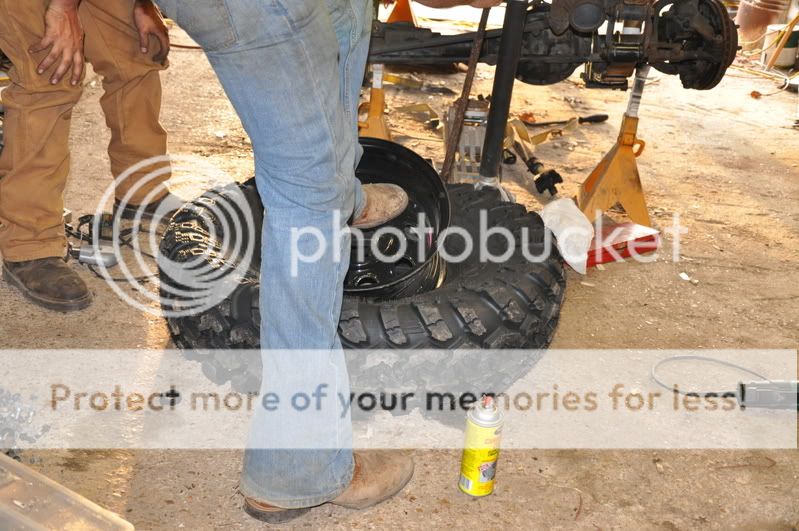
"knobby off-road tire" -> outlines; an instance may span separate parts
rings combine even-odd
[[[448,187],[452,209],[451,227],[462,227],[477,240],[481,211],[486,212],[488,227],[506,227],[516,236],[512,249],[504,236],[489,237],[487,247],[495,256],[510,249],[510,258],[499,263],[481,263],[478,245],[463,263],[447,263],[444,283],[432,291],[396,300],[372,300],[345,296],[338,332],[346,351],[353,392],[414,392],[420,397],[426,392],[503,392],[539,360],[543,349],[548,346],[556,328],[565,287],[563,264],[553,244],[551,254],[540,263],[531,263],[522,253],[525,246],[532,255],[542,253],[546,231],[540,217],[517,204],[502,202],[498,192],[492,189],[474,190],[472,186],[459,184]],[[256,253],[248,272],[232,295],[219,305],[198,315],[168,319],[174,342],[203,364],[203,372],[218,385],[230,381],[237,391],[257,391],[262,369],[257,353],[242,354],[230,349],[257,349],[259,345],[258,274],[260,253]],[[208,201],[216,200],[211,196],[188,205],[175,216],[165,234],[160,252],[174,260],[189,259],[205,249],[224,249],[226,235],[220,233],[215,241],[208,238]],[[256,211],[256,228],[263,216],[254,183],[250,181],[241,186]],[[445,241],[445,248],[453,257],[465,249],[464,238],[452,233]],[[258,231],[244,237],[258,238]]]
[[[520,205],[502,202],[498,192],[492,189],[475,190],[469,185],[450,185],[449,192],[453,211],[451,227],[462,227],[477,240],[481,210],[487,213],[487,227],[503,227],[512,231],[516,244],[509,259],[498,263],[481,262],[477,246],[465,262],[447,265],[445,281],[438,289],[402,300],[384,301],[345,298],[339,329],[343,344],[348,348],[348,366],[354,390],[364,387],[392,392],[411,391],[422,397],[427,392],[481,393],[503,391],[535,365],[552,339],[558,320],[565,287],[563,264],[556,250],[541,263],[531,263],[522,253],[525,244],[530,254],[542,254],[545,231],[541,218]],[[506,238],[496,236],[488,239],[487,248],[495,257],[509,249]],[[456,256],[464,250],[464,239],[452,234],[444,242],[450,256]],[[384,349],[380,355],[362,349]],[[414,349],[394,355],[395,349]]]

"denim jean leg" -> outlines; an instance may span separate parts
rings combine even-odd
[[[260,397],[276,396],[280,403],[272,410],[257,406],[252,420],[240,488],[245,495],[285,508],[316,506],[335,497],[350,483],[353,468],[351,422],[348,412],[340,412],[338,396],[349,397],[349,381],[337,329],[349,249],[348,237],[336,238],[354,209],[355,144],[341,101],[336,36],[327,8],[313,0],[177,0],[174,5],[176,20],[204,49],[251,139],[256,161],[256,182],[266,210],[263,231],[260,311],[262,320],[263,377]],[[293,400],[299,392],[309,397],[316,391],[326,396],[319,407],[302,407]],[[301,261],[297,255],[312,256],[319,247],[317,239],[299,231],[310,229],[327,242],[317,260]]]
[[[358,111],[361,89],[367,63],[371,33],[373,10],[372,2],[365,0],[328,0],[328,6],[339,44],[339,65],[341,81],[341,96],[345,111],[346,118],[352,127],[356,147],[355,166],[357,166],[364,151],[358,142]],[[356,178],[354,217],[358,217],[365,206],[365,200],[360,183]]]

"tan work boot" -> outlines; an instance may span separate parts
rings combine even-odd
[[[378,450],[372,451],[355,452],[353,477],[348,487],[336,498],[329,503],[352,509],[364,509],[385,501],[401,491],[413,476],[414,466],[412,458],[402,453],[395,451]],[[260,520],[274,524],[287,522],[308,512],[311,508],[284,509],[250,498],[244,497],[244,508],[247,513]]]
[[[395,451],[376,451],[355,452],[354,457],[355,466],[351,483],[341,494],[329,503],[353,509],[364,509],[385,501],[399,492],[410,480],[414,471],[414,463],[412,458],[402,453]]]
[[[55,311],[66,312],[81,310],[89,306],[92,301],[92,295],[85,283],[77,273],[69,267],[62,258],[52,257],[19,262],[3,262],[3,277],[11,285],[19,289],[27,299],[42,307]]]
[[[404,212],[409,203],[408,195],[402,188],[393,184],[380,183],[362,185],[365,201],[365,206],[361,214],[352,224],[352,228],[367,229],[374,228],[394,219]]]

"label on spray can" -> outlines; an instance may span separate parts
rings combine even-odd
[[[468,412],[459,488],[466,494],[477,497],[491,494],[494,489],[503,419],[502,413],[496,406],[492,398],[486,396]]]

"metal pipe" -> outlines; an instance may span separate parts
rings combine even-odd
[[[522,47],[528,2],[524,0],[508,0],[500,43],[489,112],[486,130],[486,139],[483,147],[480,171],[481,178],[492,179],[498,177],[501,163],[507,121],[509,114],[514,81],[516,76]]]

